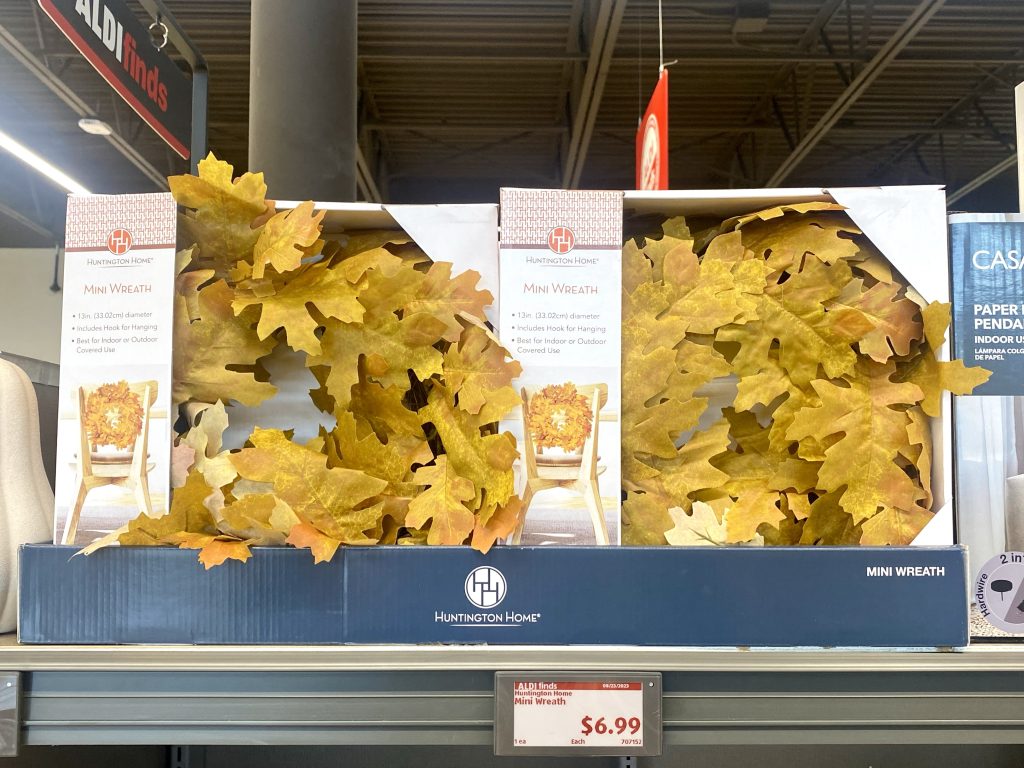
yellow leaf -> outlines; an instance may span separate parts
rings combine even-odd
[[[351,412],[344,412],[339,415],[336,427],[328,437],[337,446],[338,460],[335,466],[363,471],[367,474],[387,481],[389,492],[399,495],[408,495],[414,492],[412,464],[428,462],[434,457],[426,441],[421,438],[404,439],[392,433],[387,443],[382,442],[368,424],[358,425],[356,418]]]
[[[305,201],[292,210],[277,213],[267,221],[254,247],[253,256],[252,276],[257,279],[263,278],[267,265],[273,267],[279,274],[291,271],[298,268],[304,255],[304,250],[315,244],[319,238],[324,211],[314,214],[312,201]]]
[[[271,483],[275,494],[290,506],[298,518],[313,525],[323,533],[346,544],[373,543],[363,532],[375,528],[380,518],[383,506],[362,507],[363,503],[386,489],[387,482],[357,470],[327,467],[327,456],[291,442],[283,433],[277,430],[257,429],[250,438],[251,446],[231,455],[231,460],[240,476],[254,481]]]
[[[325,382],[327,390],[336,402],[336,410],[347,408],[352,398],[351,388],[360,381],[359,359],[365,357],[367,377],[386,387],[396,386],[404,390],[409,388],[408,370],[412,371],[422,381],[442,373],[443,355],[430,344],[424,344],[416,335],[418,323],[415,318],[401,322],[391,313],[370,323],[356,324],[329,320],[321,340],[322,354],[308,359],[308,365],[321,365],[331,367]]]
[[[522,509],[522,501],[517,497],[512,497],[506,504],[496,507],[492,513],[485,520],[482,513],[477,515],[471,542],[472,547],[486,555],[497,540],[505,538],[513,533],[519,522]]]
[[[675,507],[667,511],[675,525],[664,534],[668,543],[674,546],[694,546],[721,545],[726,542],[728,536],[725,524],[720,521],[713,508],[703,502],[693,502],[691,514],[687,514],[682,508]]]
[[[292,528],[286,542],[297,548],[309,548],[314,556],[314,563],[329,562],[334,556],[342,542],[323,533],[313,526],[307,523],[299,523]]]
[[[434,465],[418,468],[414,477],[416,484],[428,486],[426,490],[422,491],[411,501],[406,518],[406,525],[423,529],[429,520],[430,524],[427,542],[434,545],[453,545],[462,544],[474,529],[476,517],[464,503],[475,499],[475,489],[471,481],[456,474],[448,463],[447,456],[437,456]]]
[[[482,436],[479,418],[454,407],[452,393],[436,385],[428,395],[428,404],[419,411],[422,424],[432,423],[440,438],[452,470],[458,475],[472,482],[476,490],[476,498],[470,508],[479,509],[486,504],[502,506],[514,495],[514,479],[512,465],[516,456],[515,441],[510,433]]]
[[[711,459],[727,450],[729,443],[729,424],[725,419],[721,419],[708,429],[695,433],[675,454],[671,459],[652,459],[647,463],[659,473],[656,477],[637,484],[640,488],[668,498],[674,506],[686,507],[690,502],[689,494],[697,491],[722,487],[729,479],[728,475],[712,465]]]
[[[650,493],[628,492],[622,507],[622,544],[628,546],[640,546],[663,545],[668,544],[664,533],[674,526],[673,518],[669,513],[669,500]]]
[[[510,386],[513,379],[523,373],[520,364],[514,361],[506,362],[511,354],[478,326],[470,326],[464,330],[459,343],[451,345],[444,357],[442,372],[448,385],[458,396],[458,406],[472,414],[480,414],[487,407],[487,412],[480,417],[487,421],[496,421],[519,403],[519,398]],[[494,407],[499,393],[501,397],[501,406],[507,409],[503,412]]]
[[[894,284],[878,283],[865,290],[863,280],[853,279],[845,286],[836,299],[829,303],[830,314],[836,314],[844,318],[859,318],[867,322],[870,329],[866,334],[853,336],[858,342],[859,350],[878,362],[887,362],[894,354],[904,356],[910,353],[911,343],[920,339],[923,331],[921,323],[917,318],[920,308],[911,300],[898,295],[901,286]]]
[[[264,546],[278,546],[283,545],[292,527],[300,522],[288,504],[270,493],[244,495],[222,509],[218,527],[221,532],[240,539],[247,540],[249,544]]]
[[[725,541],[733,543],[742,543],[756,538],[759,525],[766,524],[775,527],[786,517],[779,504],[780,494],[776,492],[754,491],[739,494],[737,499],[728,509],[724,517],[726,533]]]
[[[224,276],[238,261],[251,258],[251,252],[259,236],[258,224],[269,208],[265,200],[266,188],[262,173],[247,173],[233,180],[233,166],[213,157],[212,153],[199,162],[199,176],[186,175],[170,177],[168,181],[172,193],[179,204],[195,211],[184,216],[185,229],[198,246],[198,253],[203,263],[212,266],[219,276]]]
[[[452,264],[448,262],[434,262],[430,267],[414,298],[406,303],[403,308],[405,316],[426,314],[440,321],[445,329],[440,338],[450,341],[458,341],[463,327],[458,321],[459,314],[465,313],[484,320],[486,307],[493,303],[493,297],[489,291],[475,289],[481,275],[470,269],[452,277]]]
[[[834,435],[843,435],[825,451],[825,458],[819,473],[819,487],[829,492],[846,488],[841,500],[841,507],[852,515],[855,524],[873,516],[883,507],[911,507],[914,503],[914,485],[911,479],[895,462],[896,456],[908,441],[906,410],[897,408],[919,402],[922,393],[916,385],[891,381],[894,365],[863,363],[858,376],[845,387],[823,380],[813,381],[812,385],[821,399],[821,406],[801,409],[786,434],[789,438],[797,440],[809,437],[821,442]]]
[[[221,280],[199,291],[198,300],[200,319],[190,324],[183,297],[176,298],[173,371],[174,389],[173,398],[176,404],[191,399],[208,402],[235,400],[249,406],[254,406],[275,394],[276,388],[268,383],[256,380],[254,372],[258,360],[270,353],[276,343],[271,338],[261,342],[252,331],[251,321],[244,317],[235,317],[231,309],[233,293],[225,281]]]
[[[941,413],[941,401],[943,390],[959,395],[967,395],[990,378],[992,372],[980,366],[967,368],[961,360],[939,361],[935,352],[942,347],[950,320],[950,307],[948,303],[932,302],[921,310],[927,347],[900,368],[894,378],[917,385],[923,392],[921,407],[928,416],[939,417]]]
[[[860,544],[874,546],[888,545],[899,546],[909,545],[933,517],[933,513],[916,506],[905,510],[888,507],[864,523]]]
[[[348,323],[357,323],[363,319],[365,309],[358,299],[358,288],[347,280],[342,270],[329,268],[328,263],[324,261],[301,268],[283,285],[268,295],[261,296],[250,290],[239,290],[231,307],[238,315],[248,307],[258,305],[261,309],[257,332],[259,339],[266,339],[279,328],[284,328],[289,346],[312,355],[321,354],[321,344],[315,332],[320,324],[306,305],[311,305],[325,317]]]
[[[217,537],[201,548],[199,560],[207,571],[214,566],[223,564],[228,559],[245,562],[252,557],[248,542],[232,540]]]

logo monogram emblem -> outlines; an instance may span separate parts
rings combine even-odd
[[[552,229],[548,235],[548,246],[551,251],[557,254],[564,254],[569,252],[575,247],[575,236],[573,231],[569,227],[560,226]]]
[[[507,583],[503,574],[495,568],[488,566],[474,568],[468,575],[465,582],[465,593],[468,600],[475,606],[479,608],[493,608],[502,602],[506,595],[507,589]]]
[[[128,252],[132,248],[133,240],[131,233],[125,229],[120,228],[112,231],[108,237],[107,242],[107,247],[109,252],[115,255],[122,255]]]

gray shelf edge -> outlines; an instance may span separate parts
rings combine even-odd
[[[705,649],[622,646],[139,646],[55,646],[18,644],[12,635],[0,636],[0,670],[29,672],[38,671],[125,671],[129,670],[174,671],[246,671],[256,668],[266,671],[393,671],[430,670],[445,671],[494,670],[649,670],[667,672],[1007,672],[1024,671],[1024,644],[985,644],[954,651],[806,649]]]

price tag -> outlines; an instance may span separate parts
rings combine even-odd
[[[661,755],[661,678],[659,674],[597,673],[496,673],[495,754],[553,755],[566,754],[604,755]]]

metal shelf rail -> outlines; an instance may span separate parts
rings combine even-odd
[[[1024,645],[978,645],[962,652],[892,652],[888,651],[689,649],[628,647],[212,646],[27,646],[0,636],[0,671],[22,672],[21,732],[23,744],[158,744],[489,745],[493,739],[493,672],[498,671],[652,671],[664,674],[664,734],[666,746],[708,744],[1024,743]]]

